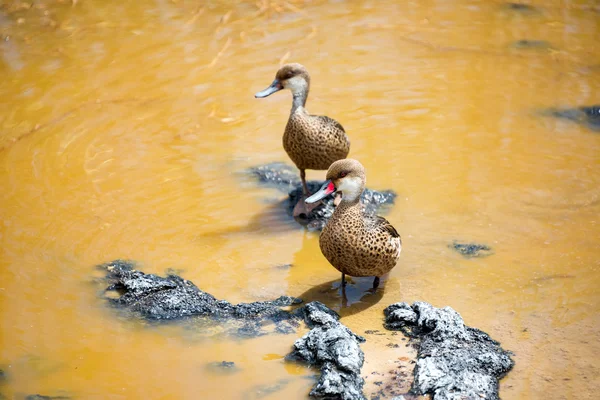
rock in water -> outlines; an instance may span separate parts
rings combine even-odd
[[[241,370],[235,364],[235,362],[229,361],[223,361],[219,362],[211,362],[206,365],[206,370],[210,372],[210,373],[223,375],[227,374],[231,374],[239,372]]]
[[[514,364],[509,352],[502,349],[499,344],[482,331],[465,325],[460,315],[450,307],[436,308],[425,302],[415,302],[412,306],[406,303],[398,303],[388,306],[384,311],[386,328],[392,330],[400,330],[409,336],[420,340],[412,390],[419,395],[432,394],[434,400],[479,399],[499,400],[499,380],[509,372]]]
[[[116,298],[107,298],[113,305],[128,310],[141,317],[150,320],[171,320],[200,316],[209,317],[216,322],[237,321],[242,325],[236,332],[237,336],[250,337],[265,334],[262,330],[265,321],[270,321],[276,324],[275,332],[288,334],[294,332],[302,319],[311,329],[305,336],[295,342],[293,351],[285,359],[302,361],[321,368],[321,374],[317,384],[309,394],[314,397],[330,399],[357,400],[365,399],[362,390],[365,381],[359,374],[365,358],[359,344],[366,340],[355,334],[338,321],[340,316],[320,302],[311,302],[292,311],[282,310],[282,307],[298,304],[302,300],[291,297],[284,296],[272,301],[264,301],[234,305],[224,300],[220,300],[201,290],[192,283],[176,275],[170,275],[163,277],[134,270],[133,262],[116,260],[99,266],[106,274],[105,280],[109,283],[107,290],[116,290],[120,296]],[[237,368],[233,362],[224,361],[208,364],[207,368],[214,372],[236,372]],[[265,387],[258,388],[252,396],[271,393],[287,384],[286,381]]]
[[[360,374],[364,361],[364,355],[359,344],[365,341],[363,337],[356,335],[345,326],[339,322],[339,316],[320,302],[311,302],[302,308],[301,314],[311,329],[308,333],[294,343],[294,349],[285,359],[301,361],[320,368],[321,375],[318,381],[309,394],[313,397],[323,399],[365,400],[363,392],[364,381]]]
[[[274,162],[250,168],[248,172],[257,178],[259,182],[271,187],[278,189],[286,193],[297,186],[301,185],[301,182],[298,169],[281,162]]]
[[[284,192],[288,193],[288,213],[291,217],[294,207],[301,198],[303,193],[298,171],[294,168],[283,163],[271,163],[265,165],[254,167],[249,169],[249,173],[258,179],[259,182],[269,187],[276,188]],[[299,219],[298,221],[312,230],[321,230],[331,216],[334,210],[333,197],[330,196],[322,201],[322,205],[316,208],[304,219]],[[367,212],[372,213],[377,213],[382,206],[393,204],[396,197],[395,192],[387,190],[379,192],[366,188],[361,197],[361,201]],[[308,181],[307,185],[311,193],[317,192],[324,182],[322,181]]]
[[[488,246],[483,244],[471,243],[459,243],[455,241],[447,247],[450,248],[458,252],[466,258],[484,257],[492,254],[492,249]]]
[[[261,321],[268,320],[277,323],[296,318],[290,312],[282,310],[283,307],[301,303],[300,299],[287,296],[282,296],[275,300],[249,303],[232,304],[224,300],[218,300],[213,296],[201,290],[193,283],[176,275],[170,275],[163,277],[152,274],[146,274],[134,269],[134,263],[122,260],[117,260],[98,266],[107,274],[105,279],[109,284],[106,291],[116,291],[120,296],[107,299],[117,307],[131,311],[148,320],[171,320],[194,316],[204,316],[222,320],[231,319],[244,321],[243,330],[256,333],[260,332]],[[283,326],[284,331],[288,326]]]
[[[547,114],[559,118],[570,120],[576,122],[585,126],[592,130],[600,131],[600,105],[595,105],[591,106],[586,106],[574,108],[562,109],[551,109],[547,111]]]

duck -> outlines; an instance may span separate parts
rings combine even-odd
[[[321,252],[333,267],[342,273],[341,285],[343,289],[346,284],[345,276],[361,277],[374,276],[373,285],[373,291],[378,288],[381,276],[391,271],[396,265],[399,259],[402,248],[402,243],[400,235],[393,225],[383,217],[366,213],[360,201],[361,195],[365,188],[366,180],[366,170],[359,161],[352,159],[344,159],[333,162],[328,170],[325,182],[319,190],[304,201],[308,203],[314,203],[336,192],[341,192],[341,201],[320,234],[319,241]]]
[[[331,117],[309,114],[305,107],[310,88],[310,76],[307,70],[303,65],[296,63],[290,63],[282,66],[277,72],[274,81],[265,89],[255,94],[255,98],[264,98],[283,89],[289,89],[292,93],[292,106],[283,137],[283,147],[290,158],[299,170],[302,184],[303,195],[296,205],[293,212],[293,217],[306,216],[320,203],[307,204],[304,200],[311,194],[306,183],[306,170],[327,170],[333,162],[347,158],[350,148],[350,141],[342,125]],[[336,198],[336,205],[342,199]]]

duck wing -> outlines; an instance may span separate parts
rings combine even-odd
[[[312,117],[318,120],[322,125],[331,126],[332,126],[341,131],[345,133],[345,131],[342,125],[338,122],[330,117],[317,115],[312,115]]]
[[[386,233],[395,238],[400,238],[400,235],[391,223],[383,217],[373,215],[375,216],[370,216],[371,226],[372,229],[380,231]]]

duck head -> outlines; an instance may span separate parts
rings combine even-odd
[[[302,96],[305,100],[307,96],[310,84],[310,77],[307,70],[303,65],[296,63],[283,65],[278,71],[274,80],[269,87],[255,94],[255,98],[263,98],[283,89],[287,89],[291,90],[294,96]]]
[[[333,193],[338,192],[342,192],[342,202],[357,202],[365,187],[366,181],[366,174],[365,169],[359,161],[352,159],[344,159],[333,162],[327,171],[326,181],[317,192],[305,200],[306,203],[314,203],[324,198]]]

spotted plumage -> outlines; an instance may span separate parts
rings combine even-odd
[[[327,174],[328,181],[319,192],[307,199],[307,202],[316,201],[336,191],[342,192],[342,200],[321,233],[319,242],[322,253],[331,264],[342,273],[342,280],[347,275],[359,277],[374,276],[374,288],[379,284],[379,277],[391,271],[395,266],[399,258],[402,246],[401,239],[396,229],[384,217],[366,214],[360,202],[360,196],[364,189],[366,181],[365,169],[358,161],[350,159],[335,161],[330,167]]]
[[[329,117],[309,114],[305,107],[310,87],[310,77],[305,67],[299,64],[286,64],[277,72],[275,80],[267,89],[257,93],[255,97],[264,97],[283,89],[290,89],[293,96],[293,104],[283,137],[283,146],[288,155],[301,172],[304,194],[308,194],[305,178],[305,169],[326,170],[335,161],[346,158],[350,148],[350,141],[341,124]]]

